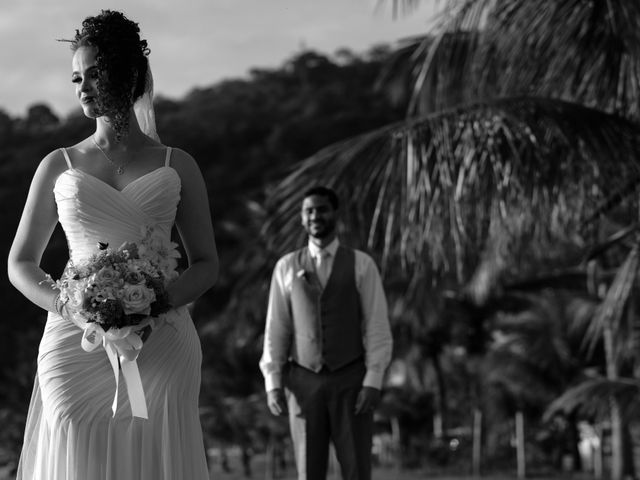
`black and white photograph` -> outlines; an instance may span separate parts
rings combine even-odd
[[[640,480],[640,137],[640,1],[611,0],[6,0],[0,7],[0,206],[4,276],[0,278],[0,480],[553,480]]]

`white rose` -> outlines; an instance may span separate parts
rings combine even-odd
[[[156,300],[155,291],[141,284],[137,284],[135,285],[125,285],[123,292],[122,299],[123,309],[126,315],[135,313],[147,315],[150,313],[150,305]]]
[[[100,286],[114,286],[118,285],[119,281],[119,274],[114,268],[110,267],[103,267],[91,277],[92,282]]]

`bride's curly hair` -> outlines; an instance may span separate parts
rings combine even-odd
[[[130,110],[137,99],[145,93],[148,65],[148,56],[150,52],[146,40],[140,39],[140,30],[138,24],[130,20],[121,12],[103,9],[99,15],[86,18],[82,23],[82,30],[76,30],[75,38],[71,42],[71,47],[74,52],[82,46],[92,46],[98,49],[96,59],[98,74],[98,112],[109,117],[112,126],[116,133],[116,139],[120,140],[128,129]]]

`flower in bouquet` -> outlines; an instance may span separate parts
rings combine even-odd
[[[138,246],[138,254],[142,257],[148,259],[151,264],[169,281],[174,279],[177,275],[176,269],[177,267],[177,259],[180,258],[176,243],[167,241],[161,233],[150,227],[143,227],[144,237],[145,240]]]

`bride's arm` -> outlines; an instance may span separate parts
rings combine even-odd
[[[67,167],[60,151],[54,151],[45,157],[38,167],[33,177],[22,215],[8,257],[8,277],[12,284],[31,301],[45,310],[55,312],[55,299],[57,292],[52,287],[45,272],[40,267],[40,261],[58,220],[57,212],[53,190],[56,178]]]
[[[219,262],[213,229],[206,186],[198,165],[193,158],[182,150],[174,149],[171,164],[178,173],[181,179],[181,197],[176,216],[176,225],[182,241],[188,260],[188,267],[175,282],[170,285],[168,293],[171,304],[175,307],[187,304],[195,300],[212,287],[218,278],[219,268]]]

